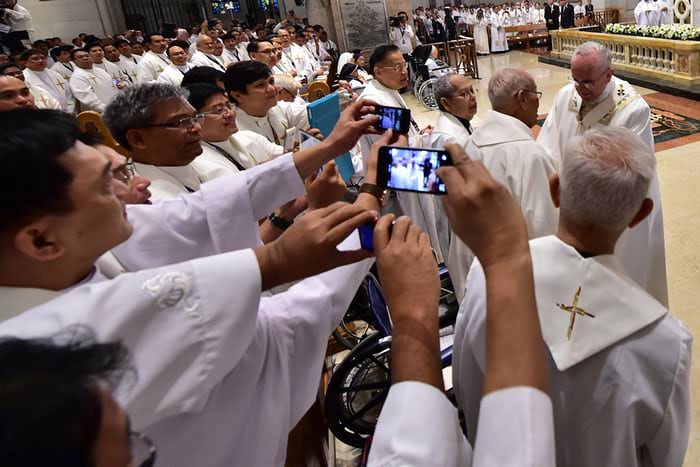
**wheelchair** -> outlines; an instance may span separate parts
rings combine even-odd
[[[442,60],[433,60],[430,56],[432,49],[432,45],[422,45],[417,47],[411,57],[410,65],[414,79],[413,86],[413,94],[422,104],[430,110],[438,110],[438,105],[434,95],[434,86],[438,78],[443,75],[454,72],[452,68]],[[427,64],[429,59],[434,61],[437,66],[430,68]]]
[[[361,286],[362,296],[367,300],[365,306],[371,313],[370,321],[371,331],[351,350],[349,354],[336,368],[328,384],[324,405],[325,415],[329,428],[337,439],[351,446],[362,448],[373,433],[384,402],[391,386],[390,360],[391,350],[391,321],[381,287],[376,277],[370,272]],[[439,270],[441,283],[440,306],[441,361],[443,369],[450,366],[452,358],[452,336],[459,306],[446,267],[440,264]]]

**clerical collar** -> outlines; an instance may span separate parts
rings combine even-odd
[[[472,128],[469,120],[464,119],[460,117],[456,117],[465,128],[471,136],[472,132]]]

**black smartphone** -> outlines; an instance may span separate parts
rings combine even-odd
[[[451,157],[446,151],[433,149],[385,146],[380,148],[377,172],[378,186],[397,190],[442,195],[446,193],[446,187],[435,171],[440,167],[453,165]]]
[[[379,120],[375,125],[376,130],[386,130],[391,129],[398,133],[405,134],[409,132],[411,121],[411,113],[409,109],[398,107],[379,106],[375,106],[375,113],[379,116]]]

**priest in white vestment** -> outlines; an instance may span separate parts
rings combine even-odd
[[[196,50],[192,55],[190,59],[190,64],[194,67],[204,66],[216,69],[222,72],[226,72],[226,68],[220,58],[214,55],[214,40],[207,35],[201,34],[198,38],[196,44]]]
[[[491,52],[503,52],[508,50],[508,44],[505,30],[506,22],[506,18],[500,5],[497,5],[495,11],[490,15],[489,19],[491,34]]]
[[[91,60],[95,69],[100,69],[106,72],[110,77],[118,89],[123,89],[130,84],[129,77],[124,73],[122,71],[118,65],[105,59],[105,53],[103,48],[98,44],[88,45],[87,49]]]
[[[674,15],[673,10],[673,3],[668,0],[653,0],[658,4],[659,18],[659,26],[668,25],[673,24]]]
[[[156,81],[158,77],[164,70],[166,66],[170,64],[170,61],[165,54],[167,44],[163,36],[157,34],[147,36],[146,40],[150,46],[150,50],[144,54],[139,62],[139,73],[142,83],[148,83]]]
[[[492,107],[473,134],[466,146],[466,152],[472,159],[481,161],[495,179],[506,187],[518,204],[525,219],[529,239],[554,234],[559,214],[551,202],[548,183],[549,177],[555,173],[555,164],[545,149],[534,140],[531,128],[537,124],[539,96],[536,83],[530,74],[520,68],[501,68],[490,79],[488,88],[489,98]],[[464,286],[474,257],[472,253],[453,232],[450,244],[448,267],[458,300],[463,298]]]
[[[359,97],[386,106],[408,108],[406,103],[398,91],[408,85],[408,66],[399,48],[394,45],[376,47],[370,59],[370,71],[374,77],[367,85]],[[448,256],[446,251],[441,251],[441,236],[444,240],[444,234],[440,234],[438,227],[438,213],[435,208],[434,195],[405,192],[395,192],[402,212],[407,215],[425,232],[429,234],[431,243],[441,263]],[[427,135],[425,141],[415,121],[412,117],[408,135],[409,146],[421,147],[428,144]],[[364,163],[371,152],[371,146],[379,137],[367,135],[361,138],[360,144]]]
[[[558,467],[641,466],[681,467],[687,446],[690,427],[690,357],[692,337],[685,327],[661,304],[631,279],[613,252],[622,230],[633,227],[651,211],[652,200],[647,197],[648,186],[655,177],[655,159],[648,157],[647,148],[628,129],[612,127],[592,130],[572,139],[567,147],[559,176],[551,179],[552,199],[561,208],[557,235],[530,241],[537,306],[543,339],[550,356],[551,393],[553,398]],[[485,360],[484,334],[486,297],[484,271],[476,261],[470,273],[456,326],[453,368],[457,399],[465,414],[468,434],[478,439],[477,424]]]
[[[476,50],[477,53],[483,55],[488,55],[490,52],[490,48],[487,28],[489,27],[489,21],[484,15],[483,9],[479,9],[476,18],[476,22],[473,27],[474,33],[474,38]]]
[[[640,0],[634,9],[634,14],[637,24],[641,26],[659,26],[660,14],[658,4],[652,0]]]
[[[140,83],[137,64],[124,58],[119,51],[114,45],[106,45],[104,48],[105,59],[109,62],[117,67],[119,71],[121,79],[126,79],[130,85],[136,84]]]
[[[309,126],[308,116],[306,106],[277,100],[277,91],[274,85],[274,79],[269,68],[260,62],[254,61],[247,61],[234,64],[227,70],[224,80],[228,94],[236,103],[236,125],[241,130],[252,131],[262,135],[274,144],[285,147],[285,141],[299,129],[307,130]]]
[[[562,159],[563,149],[570,139],[592,128],[603,128],[607,126],[622,126],[634,132],[647,145],[651,158],[654,153],[654,142],[651,127],[649,106],[630,84],[614,76],[608,49],[594,41],[578,46],[571,61],[572,76],[577,80],[559,91],[538,138],[538,142],[546,148],[558,163]],[[662,207],[658,178],[654,176],[649,188],[649,195],[654,203],[654,210],[640,225],[623,233],[616,249],[616,255],[621,261],[630,276],[660,302],[667,307],[668,301]]]
[[[91,202],[73,204],[94,212],[66,216],[65,212],[34,214],[37,218],[51,217],[54,224],[61,223],[75,232],[66,236],[61,261],[62,269],[34,259],[36,273],[29,271],[29,256],[10,276],[6,267],[10,251],[3,251],[3,308],[16,316],[0,324],[0,334],[24,338],[52,336],[75,323],[92,328],[99,341],[121,340],[132,352],[135,378],[126,378],[114,395],[130,414],[133,428],[149,433],[159,447],[158,460],[168,466],[283,465],[288,433],[313,403],[318,387],[318,375],[329,335],[345,312],[372,262],[364,261],[303,280],[284,293],[260,298],[261,290],[367,257],[366,251],[338,256],[335,243],[316,241],[308,221],[271,249],[258,248],[257,220],[284,199],[303,191],[302,179],[346,148],[327,145],[320,151],[284,157],[225,180],[206,185],[200,193],[156,206],[130,206],[128,217],[118,197],[124,187],[117,182],[105,191],[102,180],[111,178],[105,158],[95,151],[65,139],[78,134],[74,123],[68,130],[53,113],[51,125],[32,115],[23,117],[12,112],[1,115],[3,128],[17,132],[24,128],[36,138],[66,157],[66,171],[81,171],[74,178],[88,179],[83,196]],[[364,192],[354,206],[334,206],[315,216],[333,213],[341,220],[350,219],[343,231],[370,221],[379,207],[376,198]],[[111,282],[98,275],[91,264],[99,254],[130,236],[133,224],[133,236],[112,251],[133,274],[123,274]],[[6,157],[27,157],[25,148],[3,148]],[[292,255],[284,265],[271,251],[279,247]],[[98,212],[102,222],[76,225],[76,219],[89,219]],[[73,242],[80,232],[88,232],[89,250],[85,241]],[[358,130],[342,135],[350,138],[367,127],[354,119]],[[188,262],[151,271],[138,270],[183,261]],[[345,249],[359,247],[355,238],[347,239]],[[312,220],[328,231],[337,224]]]
[[[73,96],[77,99],[80,111],[90,110],[102,113],[109,102],[116,96],[119,91],[112,79],[105,71],[94,67],[88,53],[81,49],[77,49],[72,52],[72,59],[76,66],[75,70],[71,76],[69,84]]]
[[[30,87],[37,88],[41,88],[48,93],[59,102],[60,109],[69,113],[74,113],[75,109],[75,100],[71,92],[68,82],[59,74],[47,68],[46,56],[40,51],[36,49],[30,49],[22,54],[26,63],[26,67],[23,72],[25,81]]]
[[[73,48],[71,46],[63,45],[51,50],[51,54],[55,62],[50,68],[53,71],[61,75],[65,81],[69,81],[71,75],[74,69],[74,65],[70,62],[70,53]]]
[[[171,62],[158,77],[157,82],[168,84],[179,87],[185,74],[188,71],[193,68],[192,64],[188,62],[188,58],[187,51],[179,45],[175,44],[170,44],[166,52]]]

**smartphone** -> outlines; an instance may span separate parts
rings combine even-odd
[[[446,194],[446,187],[435,171],[440,167],[453,165],[451,157],[446,151],[433,149],[385,146],[380,148],[377,171],[378,183],[380,187],[390,188],[395,190],[442,195]]]
[[[360,240],[360,244],[362,249],[370,251],[374,251],[373,238],[374,224],[365,224],[358,227],[358,231]]]
[[[409,109],[398,107],[379,106],[375,106],[376,114],[380,117],[379,120],[375,125],[376,130],[386,130],[391,129],[402,134],[406,134],[409,132],[411,121],[411,113]]]
[[[292,152],[295,148],[298,143],[298,136],[296,127],[293,127],[286,129],[284,144],[283,149],[285,153]]]

